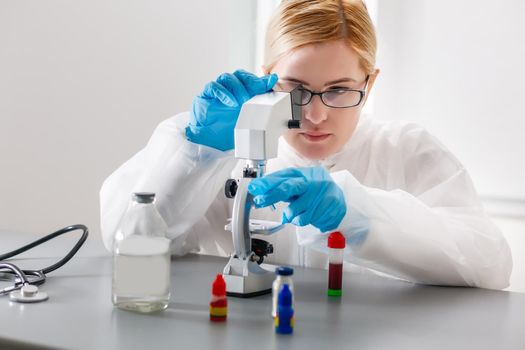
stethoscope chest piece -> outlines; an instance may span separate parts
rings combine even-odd
[[[44,301],[48,299],[48,295],[44,292],[40,292],[37,286],[28,284],[25,284],[23,287],[10,293],[9,296],[11,301],[22,303],[34,303]]]

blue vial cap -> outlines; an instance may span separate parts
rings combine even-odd
[[[278,296],[278,306],[285,307],[290,307],[292,304],[292,294],[288,284],[284,284]]]
[[[293,268],[289,267],[281,266],[276,268],[275,273],[278,275],[285,276],[289,276],[293,275]]]

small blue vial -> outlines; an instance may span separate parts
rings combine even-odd
[[[272,317],[275,318],[277,314],[277,301],[279,293],[281,290],[283,285],[286,284],[288,285],[293,296],[294,287],[292,278],[293,272],[293,268],[289,267],[281,266],[276,268],[275,272],[277,276],[272,285]],[[292,298],[292,308],[293,306],[293,297]]]
[[[278,295],[278,299],[277,316],[275,319],[275,329],[276,333],[281,334],[289,334],[293,333],[294,323],[294,312],[292,304],[292,293],[288,285],[284,284],[281,290]]]

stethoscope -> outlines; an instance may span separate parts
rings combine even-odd
[[[14,278],[14,283],[13,285],[0,290],[0,295],[9,295],[11,301],[26,303],[40,302],[48,299],[47,293],[39,291],[38,286],[43,284],[46,280],[46,274],[55,270],[66,264],[77,252],[87,239],[88,235],[88,228],[84,225],[79,224],[69,226],[61,229],[20,248],[0,256],[0,279],[6,278],[10,280]],[[13,264],[3,261],[22,253],[63,234],[75,230],[82,230],[82,234],[80,238],[66,256],[54,264],[39,270],[23,270]]]

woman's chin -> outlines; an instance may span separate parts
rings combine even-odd
[[[335,140],[335,136],[331,135],[326,138],[322,138],[312,140],[300,134],[296,134],[291,137],[286,137],[287,141],[301,156],[310,160],[322,160],[327,158],[331,156],[336,150],[337,146]]]
[[[301,145],[297,145],[296,149],[299,154],[304,157],[311,160],[322,160],[330,156],[332,152],[330,150],[328,147],[324,147],[319,145],[307,145],[299,144]]]

